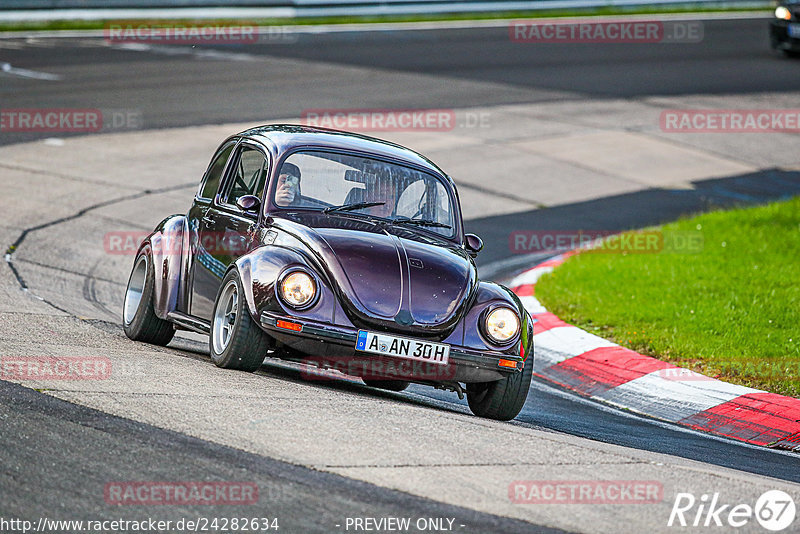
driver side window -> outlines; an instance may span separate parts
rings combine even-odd
[[[225,203],[233,205],[241,197],[245,195],[254,195],[261,198],[265,183],[267,174],[267,169],[266,160],[262,152],[254,148],[247,146],[242,146],[239,151],[239,154],[235,165],[231,173],[231,178],[227,187],[227,192],[223,199]]]

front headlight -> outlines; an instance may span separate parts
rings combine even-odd
[[[778,6],[775,10],[775,17],[779,19],[790,20],[792,17],[790,10],[784,6]]]
[[[316,293],[316,284],[313,278],[307,273],[300,271],[294,271],[283,278],[280,288],[283,299],[288,305],[297,308],[301,308],[309,304],[313,299]]]
[[[512,309],[505,307],[499,307],[492,311],[486,316],[485,325],[485,330],[488,337],[495,342],[501,344],[505,343],[512,339],[520,331],[520,321],[518,316]]]

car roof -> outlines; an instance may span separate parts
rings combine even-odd
[[[289,124],[260,125],[241,132],[237,136],[247,137],[260,142],[268,146],[272,145],[276,150],[278,155],[299,148],[328,148],[364,152],[396,160],[425,168],[445,178],[454,186],[452,179],[430,160],[421,154],[397,144],[368,136],[349,132],[310,126]]]

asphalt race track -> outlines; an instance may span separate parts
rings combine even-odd
[[[168,214],[185,211],[212,150],[226,136],[247,125],[300,117],[309,109],[452,109],[460,122],[452,132],[379,132],[426,154],[454,176],[460,188],[468,230],[483,236],[487,246],[477,259],[483,276],[500,278],[545,256],[516,254],[509,247],[510,230],[635,229],[715,207],[762,202],[800,193],[800,162],[796,155],[797,134],[692,134],[680,138],[658,131],[658,114],[665,109],[713,106],[735,108],[795,108],[800,90],[800,64],[769,52],[765,18],[703,21],[704,41],[690,44],[520,44],[509,41],[507,27],[292,34],[274,42],[235,46],[164,46],[109,44],[97,37],[0,38],[0,61],[53,79],[0,72],[1,109],[90,108],[135,118],[87,136],[61,132],[0,132],[0,182],[6,190],[0,237],[14,259],[0,268],[0,355],[88,355],[109,357],[120,374],[103,383],[0,383],[1,448],[0,516],[30,519],[179,519],[183,517],[279,517],[282,532],[344,532],[347,517],[454,518],[453,530],[463,532],[671,532],[666,523],[676,492],[720,493],[727,503],[750,502],[768,489],[784,489],[800,503],[800,457],[714,438],[591,403],[537,381],[520,416],[509,424],[475,419],[457,395],[415,385],[399,395],[371,389],[352,379],[308,381],[294,366],[269,361],[254,375],[217,370],[210,362],[203,339],[181,334],[165,349],[130,343],[119,326],[122,297],[132,257],[103,250],[103,236],[111,230],[147,230]],[[102,499],[108,482],[192,480],[252,481],[260,488],[258,511],[252,506],[113,506]],[[524,480],[658,480],[664,487],[664,502],[651,505],[515,505],[509,502],[509,483]],[[632,166],[606,157],[621,142],[664,164],[662,170],[639,160]],[[476,116],[490,119],[483,130],[466,124]],[[754,521],[740,531],[760,532]]]

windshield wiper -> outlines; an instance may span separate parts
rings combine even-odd
[[[445,228],[450,229],[452,226],[432,220],[424,219],[398,218],[395,218],[390,220],[392,223],[401,224],[406,224],[429,227]]]
[[[322,210],[323,213],[328,213],[338,211],[351,211],[375,206],[384,205],[387,203],[385,202],[361,202],[357,203],[353,203],[337,206],[330,206]]]

